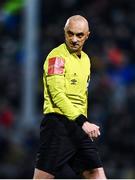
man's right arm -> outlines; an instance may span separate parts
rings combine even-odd
[[[45,71],[44,75],[44,79],[46,79],[47,88],[51,97],[51,99],[53,102],[67,118],[71,120],[75,120],[80,114],[79,110],[75,107],[66,95],[65,82],[65,76],[64,78],[65,70],[65,61],[63,58],[59,57],[49,57],[46,61],[44,67],[44,71]]]

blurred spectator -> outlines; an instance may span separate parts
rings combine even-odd
[[[8,104],[6,103],[8,102],[1,102],[0,107],[0,125],[6,127],[7,128],[11,128],[14,120],[14,116],[12,111]]]

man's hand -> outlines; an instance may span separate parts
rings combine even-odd
[[[88,122],[87,120],[85,123],[84,121],[82,128],[89,137],[93,140],[93,139],[98,137],[100,134],[99,126],[96,125]]]

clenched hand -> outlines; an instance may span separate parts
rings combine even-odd
[[[86,123],[85,121],[82,127],[82,128],[88,136],[92,139],[97,138],[100,134],[99,126],[96,125],[88,122],[87,120]]]

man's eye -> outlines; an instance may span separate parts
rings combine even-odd
[[[66,33],[70,36],[73,36],[73,33],[69,31],[69,32]]]
[[[84,36],[82,35],[77,36],[80,38],[81,38]]]
[[[79,33],[81,34],[77,34],[77,37],[82,38],[83,37],[83,33]]]
[[[69,36],[72,36],[72,33],[68,33]]]

